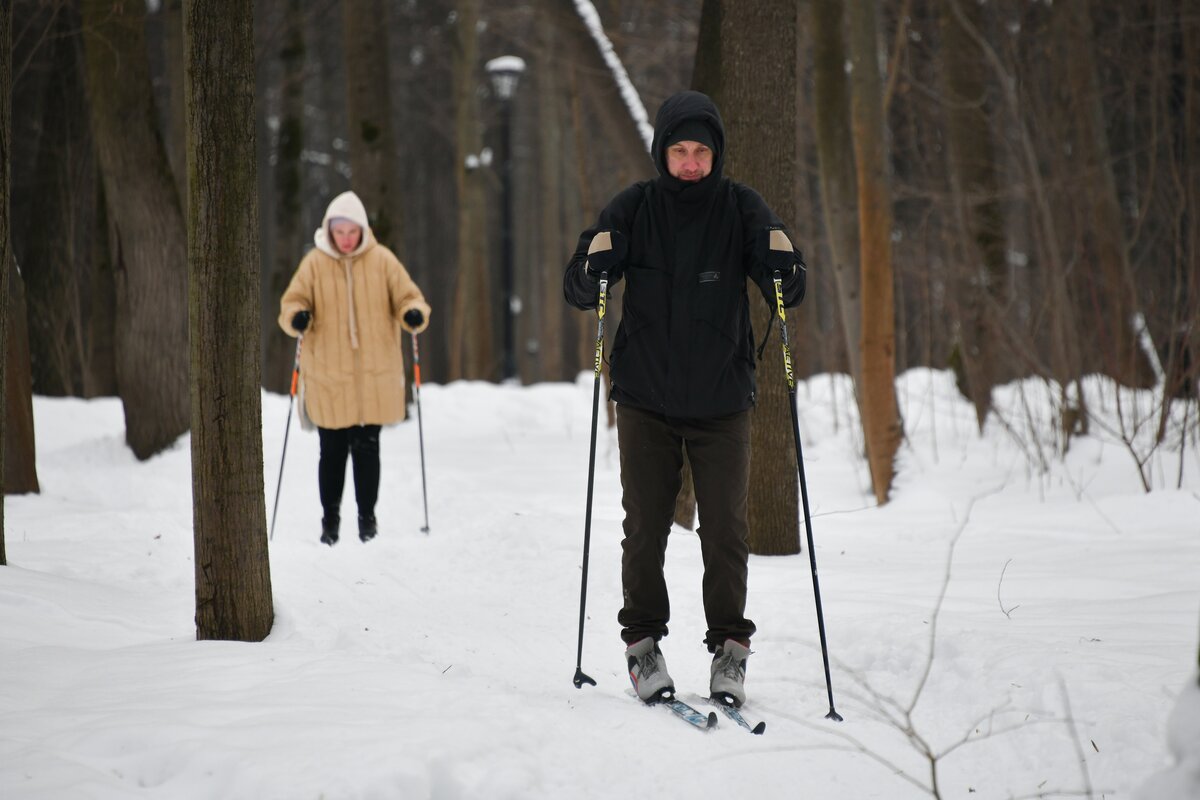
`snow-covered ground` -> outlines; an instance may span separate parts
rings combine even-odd
[[[8,568],[0,568],[0,798],[484,798],[735,797],[857,800],[925,797],[935,770],[941,797],[1131,797],[1168,759],[1167,720],[1185,683],[1195,680],[1200,593],[1200,458],[1194,440],[1182,458],[1183,489],[1173,489],[1181,455],[1164,449],[1154,463],[1155,492],[1143,492],[1132,457],[1100,423],[1044,472],[1030,467],[1032,443],[1047,436],[1020,408],[1048,415],[1035,383],[1005,387],[996,396],[1013,425],[991,424],[983,438],[947,374],[917,370],[898,381],[908,433],[892,503],[873,507],[844,379],[820,376],[800,386],[799,405],[836,705],[845,722],[829,722],[807,555],[752,559],[749,615],[759,626],[748,673],[748,718],[768,721],[766,735],[755,737],[722,719],[718,729],[702,733],[632,699],[618,638],[620,509],[615,433],[603,430],[599,446],[583,666],[599,685],[574,689],[591,380],[523,388],[475,383],[426,385],[422,394],[431,532],[420,533],[424,519],[415,421],[384,431],[380,538],[366,546],[349,536],[332,549],[318,543],[317,438],[292,426],[271,565],[277,622],[265,643],[195,642],[188,440],[142,464],[124,446],[119,402],[35,399],[41,495],[6,499]],[[676,529],[667,557],[674,616],[664,651],[683,698],[700,706],[709,673],[699,598],[700,556],[695,534]],[[288,400],[269,394],[263,398],[266,505],[273,500]],[[354,517],[350,480],[343,516]]]

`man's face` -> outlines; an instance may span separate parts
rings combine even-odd
[[[349,222],[339,221],[332,224],[330,228],[338,251],[344,254],[352,253],[360,245],[362,234],[362,229],[359,225]]]
[[[671,145],[667,149],[667,167],[670,175],[682,181],[691,182],[700,181],[711,173],[713,160],[712,150],[707,146],[696,141],[684,140]]]

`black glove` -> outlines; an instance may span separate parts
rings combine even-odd
[[[405,312],[403,316],[403,320],[412,330],[418,328],[423,324],[425,317],[419,309],[413,308]]]
[[[306,330],[310,323],[311,317],[311,313],[307,310],[300,310],[292,317],[292,327],[296,330],[302,333]]]
[[[776,271],[780,271],[785,280],[795,273],[796,265],[796,257],[792,243],[785,232],[778,228],[768,228],[760,231],[756,239],[756,254],[760,262],[767,268],[770,277]]]
[[[585,263],[585,269],[588,277],[594,282],[599,282],[602,273],[608,273],[609,282],[613,282],[620,277],[620,268],[624,261],[627,253],[627,239],[619,230],[599,231],[592,239]]]

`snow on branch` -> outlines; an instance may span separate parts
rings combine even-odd
[[[646,110],[622,63],[605,32],[594,4],[589,0],[573,0],[577,11],[594,40],[618,87],[632,119],[636,125],[644,142],[647,152],[650,152],[653,136],[653,128],[649,121]]]

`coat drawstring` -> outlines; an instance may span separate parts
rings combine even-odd
[[[344,268],[346,278],[348,306],[349,331],[352,350],[357,350],[359,346],[357,335],[357,329],[353,291],[353,283],[351,271],[352,259],[342,259],[342,263]]]

